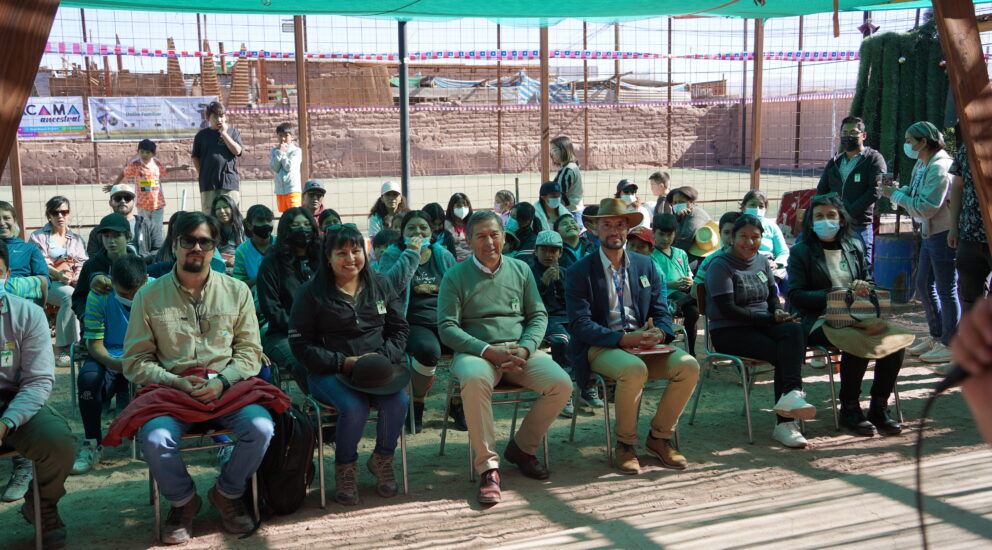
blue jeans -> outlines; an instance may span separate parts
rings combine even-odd
[[[217,481],[217,489],[221,495],[231,499],[240,497],[245,490],[247,481],[257,470],[264,456],[274,432],[274,424],[267,410],[260,405],[252,404],[232,413],[218,417],[204,424],[217,426],[233,431],[237,439],[229,461],[224,465]],[[153,477],[161,487],[162,493],[173,506],[182,506],[189,502],[196,493],[195,484],[189,474],[178,450],[181,437],[189,431],[193,424],[170,416],[160,416],[148,422],[138,431],[143,453]]]
[[[369,417],[371,407],[375,407],[378,413],[376,445],[374,452],[383,455],[393,456],[408,412],[409,398],[403,390],[387,395],[375,395],[357,391],[346,386],[334,375],[311,375],[309,377],[309,385],[313,395],[318,401],[332,405],[338,410],[339,415],[336,429],[335,464],[349,464],[355,462],[358,456],[357,449],[365,425]]]
[[[864,227],[853,225],[852,228],[856,234],[860,237],[865,249],[865,258],[866,264],[870,274],[873,258],[874,236],[873,226],[869,224],[867,227]]]
[[[78,404],[83,425],[86,439],[97,440],[99,445],[103,438],[101,419],[104,402],[117,395],[119,409],[130,400],[128,382],[123,374],[109,369],[91,357],[87,357],[77,376]]]
[[[947,231],[939,233],[922,239],[916,282],[917,293],[921,301],[928,324],[930,336],[940,339],[941,343],[948,346],[955,333],[960,316],[960,306],[957,287],[957,273],[955,267],[955,250],[947,245]]]

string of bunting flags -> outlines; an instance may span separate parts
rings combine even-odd
[[[550,103],[551,110],[569,110],[591,108],[628,108],[634,106],[694,106],[728,104],[741,104],[741,98],[723,98],[664,102],[610,103]],[[539,110],[541,105],[536,104],[472,105],[410,105],[410,111],[488,111]],[[843,92],[817,93],[763,98],[761,103],[777,103],[803,101],[837,99],[852,99],[855,93],[851,91]],[[399,106],[320,106],[307,108],[309,113],[339,112],[370,112],[399,111]],[[257,107],[255,108],[230,108],[225,112],[233,114],[269,114],[296,113],[296,107]],[[745,98],[745,104],[753,103],[753,98]]]
[[[129,46],[90,43],[48,42],[45,49],[45,54],[100,55],[122,55],[144,57],[186,58],[219,57],[219,53],[196,51],[141,48]],[[548,57],[552,59],[600,60],[619,60],[664,59],[741,61],[754,60],[754,52],[738,52],[707,54],[664,54],[660,53],[583,50],[550,50]],[[408,61],[446,60],[450,59],[516,61],[540,59],[540,50],[450,50],[444,51],[411,52]],[[855,61],[860,59],[859,51],[780,51],[764,53],[763,59],[770,61]],[[398,61],[398,54],[388,53],[309,52],[305,54],[307,59],[332,59],[362,61]],[[225,53],[225,57],[253,59],[295,59],[295,53],[263,50],[240,50]],[[985,60],[989,59],[991,55],[985,54]]]

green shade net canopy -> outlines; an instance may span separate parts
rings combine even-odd
[[[140,11],[297,15],[320,14],[385,18],[408,21],[441,21],[466,17],[481,18],[513,24],[552,26],[567,18],[596,22],[617,22],[655,17],[692,15],[749,18],[767,18],[805,15],[835,11],[834,0],[689,0],[576,0],[571,2],[530,0],[500,0],[487,2],[475,0],[168,0],[65,0],[60,5],[70,7]],[[930,0],[894,0],[883,2],[868,0],[837,0],[837,10],[848,11],[931,8]],[[992,0],[975,0],[975,4],[988,3]]]

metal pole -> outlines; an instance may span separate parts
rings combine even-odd
[[[751,189],[760,189],[761,149],[761,133],[763,66],[764,28],[763,19],[757,18],[755,22],[754,32],[755,38],[753,91],[752,96],[753,100],[752,113],[752,133],[751,140],[752,144],[751,159]]]
[[[746,103],[747,87],[747,60],[742,60],[742,72],[741,115],[741,136],[740,140],[741,148],[741,166],[747,163],[746,149],[747,133],[747,107]],[[747,19],[743,19],[743,45],[742,52],[746,52],[748,47],[748,30]]]
[[[583,112],[583,167],[590,170],[591,146],[589,139],[589,74],[588,59],[583,59],[583,101],[584,105]],[[587,22],[583,22],[583,51],[588,50],[588,43]]]
[[[90,69],[90,57],[84,57],[85,69],[85,73],[87,92],[84,102],[85,108],[89,109],[88,102],[88,97],[93,97],[92,80]],[[100,168],[97,143],[95,139],[91,139],[94,159],[94,175],[96,183],[101,183]],[[87,41],[88,39],[84,9],[80,7],[80,12],[83,41]]]
[[[667,98],[668,104],[666,110],[666,137],[667,159],[667,166],[670,168],[673,162],[672,151],[672,118],[673,114],[672,109],[672,89],[673,85],[672,74],[672,58],[671,58],[673,43],[673,33],[672,28],[673,20],[670,16],[668,19],[668,33],[667,31],[668,45],[667,75],[668,83]]]
[[[503,123],[502,100],[501,71],[501,59],[497,56],[497,68],[496,72],[497,88],[497,173],[503,173],[503,140],[502,129]],[[501,25],[497,24],[496,33],[497,31],[497,51],[501,51]]]
[[[294,16],[295,61],[296,71],[298,130],[298,135],[302,152],[301,178],[305,181],[310,178],[310,162],[311,156],[309,134],[308,98],[306,64],[303,30],[303,20],[301,16]]]
[[[546,183],[550,178],[550,125],[549,116],[550,112],[549,81],[549,36],[547,27],[540,27],[540,103],[541,125],[540,131],[541,141],[541,181]]]
[[[409,99],[407,45],[406,27],[407,21],[398,21],[399,78],[400,138],[401,185],[403,194],[407,202],[412,200],[410,193],[410,155],[409,132]]]
[[[19,157],[19,142],[15,136],[14,142],[9,155],[10,174],[12,193],[12,198],[15,210],[15,214],[20,224],[20,238],[26,241],[26,223],[24,207],[22,175]]]
[[[802,103],[801,99],[802,89],[802,83],[803,63],[801,60],[797,62],[797,78],[795,132],[795,144],[794,167],[799,169],[800,163],[801,132],[802,116]],[[798,46],[799,51],[802,52],[804,43],[804,17],[799,15],[799,23]]]

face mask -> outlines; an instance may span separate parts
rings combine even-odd
[[[673,213],[677,215],[685,211],[688,206],[688,203],[679,203],[672,205],[672,207]]]
[[[636,195],[621,194],[621,199],[628,205],[632,204],[636,199]]]
[[[919,152],[914,150],[910,144],[904,142],[903,146],[905,155],[912,159],[918,159],[919,155]]]
[[[759,218],[763,218],[765,216],[766,210],[765,208],[746,207],[745,210],[745,214],[755,216]]]
[[[507,222],[506,226],[506,230],[509,231],[517,231],[519,228],[519,226],[516,219],[514,218],[510,218]]]
[[[257,226],[253,226],[252,230],[254,235],[260,238],[266,239],[269,238],[272,233],[273,229],[273,225],[261,225]]]
[[[856,151],[859,147],[859,136],[841,136],[840,141],[841,147],[848,152],[852,152]]]
[[[469,213],[469,208],[462,206],[460,207],[456,207],[453,209],[453,213],[456,218],[463,220]]]
[[[133,301],[133,300],[125,298],[119,295],[115,294],[115,297],[119,303],[125,307],[130,309],[132,307]]]
[[[287,239],[289,245],[299,248],[305,248],[312,242],[313,236],[313,231],[308,227],[298,227],[292,229]]]
[[[836,220],[823,219],[825,220],[818,220],[813,222],[813,229],[815,234],[822,239],[827,240],[831,240],[837,235],[840,230],[840,222]]]
[[[546,200],[547,204],[550,208],[558,208],[561,202],[561,198],[550,198]]]
[[[495,203],[493,208],[494,212],[498,213],[499,214],[503,214],[505,211],[503,205],[498,203]]]

